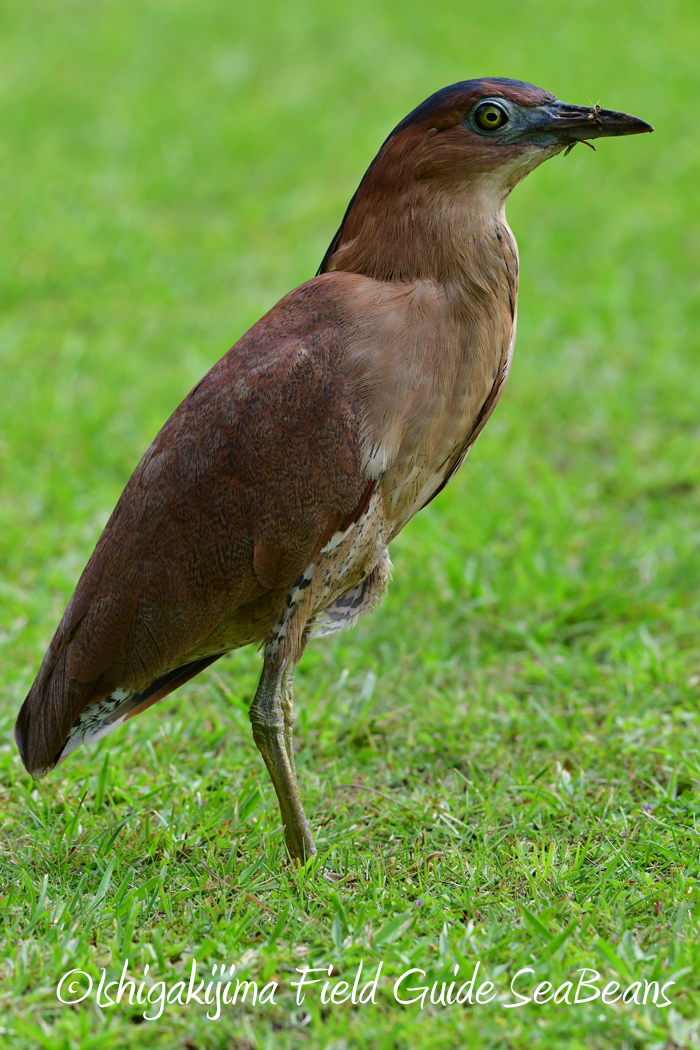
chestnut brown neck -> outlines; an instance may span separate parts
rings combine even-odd
[[[500,191],[495,180],[467,170],[451,172],[449,178],[440,178],[440,172],[423,173],[430,162],[430,137],[423,132],[419,146],[410,142],[387,143],[366,174],[351,204],[321,269],[353,272],[384,281],[432,280],[441,284],[480,289],[487,295],[492,282],[490,259],[500,269],[500,240],[508,235],[503,212],[504,192]],[[484,251],[485,244],[492,244],[494,251]]]

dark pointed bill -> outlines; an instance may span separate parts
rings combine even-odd
[[[574,143],[578,141],[601,137],[620,136],[652,132],[654,128],[647,122],[629,114],[603,109],[597,105],[593,107],[583,107],[567,104],[558,101],[541,109],[542,118],[537,127],[536,132],[554,135],[556,139],[564,143]]]

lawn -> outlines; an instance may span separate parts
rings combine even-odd
[[[1,853],[0,1030],[11,1050],[98,1050],[112,1046],[236,1050],[272,1048],[696,1047],[700,1041],[700,427],[697,76],[700,18],[692,0],[477,5],[471,0],[355,0],[351,3],[196,0],[6,0],[0,11],[0,724]],[[311,644],[297,672],[297,769],[321,859],[302,872],[286,863],[276,802],[251,736],[247,713],[260,669],[260,654],[245,649],[220,662],[107,740],[78,752],[51,777],[35,785],[25,773],[12,741],[12,723],[85,561],[141,452],[192,385],[267,308],[315,271],[360,176],[391,127],[430,92],[455,80],[482,75],[512,76],[542,85],[570,103],[591,101],[637,114],[657,126],[655,135],[602,143],[548,163],[514,192],[507,215],[521,247],[519,339],[507,391],[459,476],[393,543],[394,580],[380,609],[350,633]],[[188,979],[194,957],[201,977],[235,963],[237,978],[278,984],[274,1002],[234,1004],[209,1021],[206,1006],[140,1005],[61,1004],[55,990],[67,970],[118,979],[125,960],[144,988]],[[509,983],[529,998],[540,981],[576,983],[584,966],[621,985],[668,980],[670,1004],[518,1002]],[[402,988],[469,979],[477,962],[497,996],[489,1003],[403,1005],[393,995],[394,980],[415,969]],[[298,969],[318,966],[351,984],[362,959],[366,981],[382,966],[374,1003],[322,1003],[319,983],[296,1005]]]

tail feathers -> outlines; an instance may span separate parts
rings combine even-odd
[[[146,688],[140,691],[116,689],[106,696],[77,708],[81,712],[74,718],[60,723],[60,736],[51,719],[50,686],[55,674],[50,679],[45,690],[46,703],[40,704],[33,694],[36,688],[36,683],[21,710],[15,728],[15,737],[24,763],[29,772],[37,778],[48,772],[84,743],[96,742],[179,687],[222,655],[218,653],[174,669],[155,680]],[[43,732],[42,746],[37,746]]]
[[[45,775],[55,764],[77,714],[89,702],[94,683],[81,684],[69,677],[67,666],[69,650],[65,647],[55,656],[49,648],[43,665],[22,706],[15,724],[15,739],[25,767],[36,778]]]
[[[197,674],[223,654],[216,654],[175,669],[157,679],[146,690],[130,693],[123,689],[116,689],[107,697],[91,704],[79,715],[72,727],[65,744],[56,761],[57,766],[74,751],[83,744],[96,742],[151,706]]]

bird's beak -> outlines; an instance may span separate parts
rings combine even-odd
[[[602,137],[620,136],[652,132],[654,128],[644,120],[625,113],[602,109],[597,105],[589,108],[572,105],[557,101],[551,104],[540,108],[540,118],[532,129],[535,135],[547,135],[564,144],[573,144],[579,141]]]

